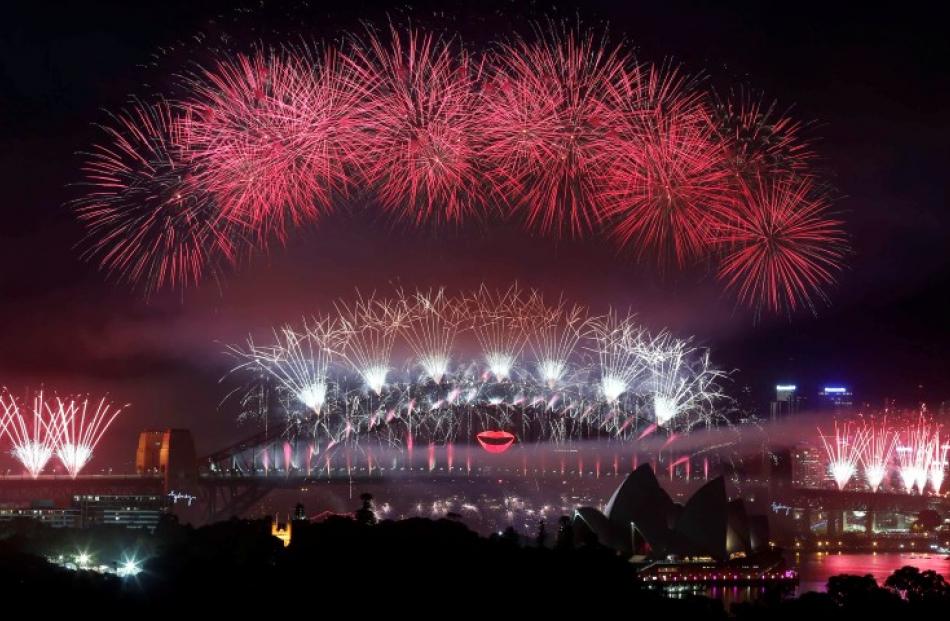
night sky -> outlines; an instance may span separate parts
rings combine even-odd
[[[221,400],[236,384],[220,380],[229,367],[224,345],[330,306],[332,298],[355,291],[388,293],[394,286],[472,288],[482,281],[502,287],[514,281],[603,309],[633,307],[648,326],[696,336],[722,367],[739,369],[734,380],[765,397],[776,381],[793,381],[812,393],[825,381],[851,384],[859,400],[877,403],[886,396],[936,405],[950,397],[950,376],[947,372],[950,262],[946,189],[948,164],[948,41],[942,20],[905,2],[885,8],[837,8],[830,3],[767,4],[596,2],[576,5],[487,1],[436,3],[445,13],[435,15],[425,4],[383,6],[355,1],[335,5],[268,4],[252,11],[215,10],[213,2],[165,2],[6,3],[0,11],[0,205],[0,383],[17,393],[43,385],[61,392],[106,392],[133,407],[114,427],[93,467],[128,464],[133,458],[135,433],[147,427],[192,427],[200,450],[210,450],[249,432],[234,423],[234,405]],[[224,277],[185,294],[167,293],[146,299],[80,259],[82,230],[64,204],[79,195],[81,152],[99,136],[93,124],[137,95],[166,91],[185,60],[202,60],[203,49],[189,39],[195,32],[233,36],[236,46],[259,37],[274,44],[279,32],[331,36],[359,27],[361,17],[382,24],[387,15],[457,31],[476,48],[513,29],[529,33],[531,19],[549,16],[608,26],[612,35],[628,40],[645,60],[672,58],[720,89],[742,86],[763,90],[803,121],[813,121],[822,163],[838,193],[854,251],[828,306],[809,314],[758,320],[723,293],[706,269],[662,274],[599,241],[535,238],[512,224],[473,225],[457,229],[411,229],[365,214],[339,214]]]

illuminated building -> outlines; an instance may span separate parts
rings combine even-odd
[[[73,496],[72,504],[74,509],[78,511],[79,523],[77,524],[81,529],[99,525],[111,525],[152,530],[156,527],[161,517],[168,509],[168,498],[164,495],[102,495],[87,494]]]
[[[792,450],[792,486],[798,488],[822,488],[828,476],[821,452],[818,448],[805,445],[799,445]]]
[[[292,535],[292,521],[288,520],[281,525],[276,514],[271,523],[271,534],[275,537],[283,542],[283,546],[287,548],[290,544]]]
[[[579,507],[574,516],[575,540],[583,541],[593,534],[602,544],[626,556],[638,556],[645,559],[680,558],[704,558],[721,561],[753,555],[768,550],[768,522],[766,516],[748,516],[742,499],[729,501],[723,476],[712,479],[693,494],[684,505],[677,505],[660,485],[650,465],[644,464],[628,475],[611,497],[604,512],[590,507]]]
[[[776,384],[776,395],[775,399],[771,404],[771,417],[773,421],[778,419],[797,414],[801,410],[802,399],[795,384],[787,384]]]
[[[853,405],[853,394],[847,387],[836,385],[824,387],[818,394],[819,402],[819,408],[825,410],[829,409],[836,410],[851,409]]]
[[[65,508],[33,507],[31,508],[0,508],[0,523],[24,519],[34,520],[53,528],[76,528],[79,524],[79,510],[72,508]]]
[[[157,473],[161,471],[161,450],[163,442],[164,432],[160,431],[143,431],[139,435],[136,453],[136,471],[138,474]]]

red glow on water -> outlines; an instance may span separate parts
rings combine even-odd
[[[497,430],[480,431],[476,436],[477,441],[486,452],[494,454],[499,454],[505,452],[515,442],[515,436],[509,432]]]

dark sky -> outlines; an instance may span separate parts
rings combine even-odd
[[[824,381],[847,382],[861,399],[950,399],[947,365],[950,269],[946,182],[948,166],[948,40],[942,22],[930,11],[903,2],[875,8],[798,3],[599,2],[557,5],[495,1],[434,3],[445,11],[434,16],[425,2],[391,6],[355,1],[334,5],[268,4],[251,12],[217,11],[213,2],[5,3],[0,14],[0,205],[0,382],[16,392],[42,384],[60,391],[106,392],[133,405],[105,442],[104,450],[118,462],[131,460],[135,433],[145,427],[185,426],[195,429],[200,449],[211,449],[243,433],[233,422],[234,406],[218,404],[233,384],[218,382],[228,367],[223,345],[328,306],[331,299],[354,290],[389,292],[394,285],[469,288],[483,281],[502,286],[512,281],[567,295],[600,311],[610,305],[635,308],[648,325],[695,335],[723,366],[740,369],[735,379],[764,394],[777,380],[797,382],[811,391]],[[828,306],[817,313],[755,322],[704,273],[661,274],[595,241],[551,241],[506,225],[471,227],[456,231],[408,230],[356,214],[331,218],[227,277],[221,285],[145,300],[78,258],[82,231],[63,204],[77,195],[79,152],[98,136],[91,124],[135,96],[163,91],[186,59],[201,59],[203,48],[188,42],[194,32],[233,35],[238,42],[296,32],[332,36],[357,27],[360,18],[382,21],[387,13],[458,30],[477,47],[512,29],[528,32],[531,18],[568,16],[593,25],[609,24],[611,34],[626,38],[646,60],[670,57],[719,86],[751,86],[794,108],[795,117],[814,122],[823,161],[839,193],[854,251]],[[149,68],[153,53],[186,41]]]

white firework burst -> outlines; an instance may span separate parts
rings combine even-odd
[[[484,285],[467,301],[472,317],[472,326],[489,370],[499,382],[509,378],[526,341],[523,307],[525,303],[517,286],[513,286],[503,292],[490,290]]]
[[[589,348],[599,359],[599,385],[603,398],[609,403],[615,403],[625,393],[633,389],[645,368],[645,362],[642,353],[645,331],[635,320],[635,316],[631,314],[622,315],[612,310],[606,314],[589,321],[588,337],[591,342]]]
[[[711,366],[709,350],[700,350],[692,346],[690,340],[675,338],[665,332],[655,337],[643,340],[642,355],[647,370],[644,386],[652,404],[656,425],[663,426],[683,415],[692,414],[692,419],[685,426],[690,426],[700,421],[708,421],[717,401],[725,397],[719,382],[726,377],[726,373]]]
[[[426,376],[438,384],[448,372],[453,348],[461,319],[458,305],[446,295],[443,289],[424,293],[419,291],[409,296],[401,296],[400,302],[403,307],[404,320],[401,325],[401,331]]]
[[[552,389],[564,379],[568,372],[571,359],[583,333],[587,318],[586,309],[578,305],[569,306],[562,297],[554,307],[546,305],[541,294],[536,292],[531,295],[528,305],[530,317],[528,331],[530,337],[528,341],[533,352],[538,378]]]
[[[359,296],[351,305],[341,300],[335,302],[343,330],[343,354],[346,359],[363,380],[368,389],[379,395],[385,386],[390,368],[392,351],[395,338],[403,322],[403,309],[397,304],[371,297],[366,300]]]

